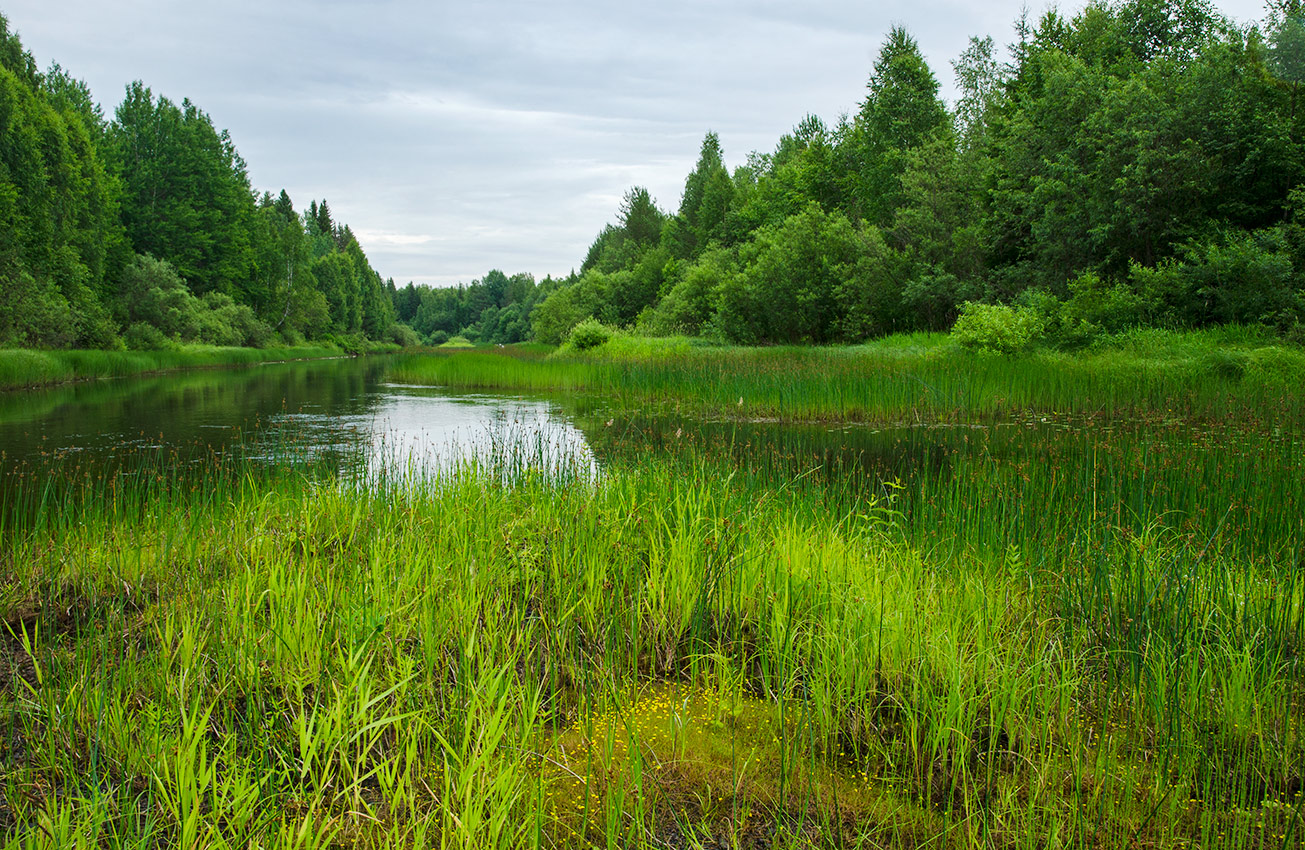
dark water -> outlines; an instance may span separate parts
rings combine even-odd
[[[45,466],[54,458],[109,473],[119,466],[153,458],[202,459],[213,455],[271,461],[290,456],[314,460],[350,473],[373,471],[388,463],[413,463],[436,470],[476,454],[526,452],[542,445],[582,460],[590,457],[582,434],[572,425],[556,400],[516,395],[459,392],[386,383],[389,361],[383,357],[277,364],[75,384],[40,390],[0,393],[0,455],[5,469]]]
[[[474,392],[388,383],[388,358],[361,358],[267,365],[65,385],[42,390],[0,393],[0,455],[6,468],[47,463],[56,456],[108,471],[146,456],[204,458],[213,454],[273,462],[291,452],[354,473],[413,463],[433,471],[473,456],[515,457],[524,462],[587,464],[648,452],[670,453],[692,446],[715,455],[727,454],[744,465],[772,467],[777,474],[799,473],[816,465],[828,471],[895,479],[919,474],[946,475],[952,452],[977,440],[989,441],[988,427],[900,428],[834,427],[798,424],[714,422],[611,409],[601,398]]]
[[[390,383],[388,358],[362,358],[267,365],[65,385],[44,390],[0,392],[0,458],[5,469],[44,464],[55,456],[106,469],[147,456],[201,458],[215,454],[273,462],[291,452],[355,474],[411,462],[432,471],[471,457],[488,455],[527,462],[599,465],[618,456],[681,451],[687,447],[787,476],[818,468],[829,474],[892,480],[948,478],[958,458],[979,456],[1005,462],[1024,462],[1086,452],[1115,430],[1090,423],[1054,422],[1044,418],[975,424],[902,423],[894,427],[789,423],[716,422],[639,410],[612,410],[601,398],[461,391]]]

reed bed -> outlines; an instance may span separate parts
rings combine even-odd
[[[145,351],[57,350],[30,350],[20,349],[0,350],[0,388],[5,390],[91,379],[120,377],[185,369],[243,365],[290,360],[303,360],[342,356],[342,352],[335,348],[302,346],[264,349],[237,347],[222,347],[193,345],[171,350]]]
[[[1234,417],[1275,428],[1305,425],[1301,393],[1305,383],[1305,353],[1246,332],[1240,336],[1226,330],[1215,336],[1210,333],[1139,333],[1106,350],[1071,355],[1042,351],[1016,357],[968,352],[948,343],[944,335],[915,334],[850,348],[776,347],[760,348],[691,346],[687,341],[617,340],[586,353],[561,351],[547,358],[504,351],[451,352],[407,357],[397,363],[392,376],[398,381],[456,387],[600,392],[627,406],[654,404],[697,414],[726,415],[739,419],[779,418],[785,421],[918,422],[970,421],[977,417],[1002,417],[1027,411],[1065,415],[1221,421]]]
[[[365,481],[339,479],[297,458],[271,466],[212,456],[179,478],[167,459],[89,479],[60,467],[16,481],[10,518],[0,534],[5,618],[0,665],[0,837],[12,847],[1028,847],[1299,847],[1305,771],[1305,589],[1299,445],[1291,440],[1199,440],[1199,429],[1076,431],[1053,440],[988,435],[980,452],[958,443],[926,450],[918,430],[885,437],[919,446],[816,465],[799,447],[735,435],[693,436],[610,417],[594,429],[601,475],[586,457],[558,465],[520,440],[431,477],[392,467]]]

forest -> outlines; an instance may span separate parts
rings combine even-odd
[[[597,235],[578,269],[562,279],[496,271],[454,289],[395,284],[376,273],[349,227],[334,220],[325,199],[299,212],[288,196],[254,191],[233,140],[191,101],[175,104],[136,81],[109,119],[87,88],[56,63],[43,73],[0,17],[0,345],[19,347],[158,348],[189,341],[255,346],[308,340],[442,344],[456,335],[478,343],[561,342],[585,319],[648,336],[686,335],[742,344],[851,343],[904,331],[951,329],[964,344],[1010,352],[1035,343],[1074,349],[1136,326],[1187,329],[1223,324],[1260,325],[1294,342],[1305,338],[1305,163],[1300,85],[1305,81],[1305,15],[1298,0],[1271,1],[1260,25],[1236,26],[1203,0],[1092,2],[1071,16],[1054,9],[1016,21],[1004,55],[992,37],[975,37],[951,64],[959,97],[950,105],[941,98],[939,79],[906,29],[895,26],[879,48],[861,104],[832,124],[808,114],[768,153],[753,152],[731,170],[717,134],[707,133],[676,210],[663,210],[644,187],[630,187],[613,221]]]
[[[675,212],[661,210],[641,186],[628,190],[615,222],[598,234],[579,270],[534,309],[531,329],[538,340],[557,343],[586,317],[649,335],[700,335],[747,344],[857,342],[899,331],[955,329],[961,339],[1007,351],[1035,342],[1073,348],[1136,326],[1191,328],[1230,323],[1265,325],[1295,340],[1302,339],[1305,206],[1300,85],[1305,79],[1305,22],[1299,2],[1271,2],[1263,27],[1239,28],[1202,0],[1092,2],[1072,17],[1055,10],[1017,21],[1005,63],[991,37],[974,38],[952,65],[960,97],[951,109],[939,96],[940,83],[907,30],[894,27],[879,50],[862,104],[832,125],[808,115],[767,154],[753,153],[730,171],[717,135],[708,132]]]
[[[263,346],[324,339],[353,349],[370,340],[409,341],[395,323],[389,285],[374,270],[348,225],[334,220],[327,201],[314,201],[300,213],[287,194],[255,193],[233,140],[189,99],[177,104],[138,81],[130,85],[112,117],[107,119],[86,85],[56,63],[43,73],[0,14],[0,346],[36,348],[160,348],[192,342],[229,346]]]

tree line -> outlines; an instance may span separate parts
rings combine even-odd
[[[246,167],[228,133],[216,130],[209,116],[187,99],[178,104],[135,81],[110,119],[94,101],[87,86],[55,63],[43,73],[0,14],[0,347],[159,347],[184,342],[255,346],[315,339],[360,346],[365,340],[411,341],[411,334],[395,321],[393,286],[374,270],[348,225],[335,221],[325,199],[297,212],[286,192],[257,194],[251,187]]]
[[[585,318],[650,334],[704,335],[738,343],[853,342],[893,332],[997,324],[994,333],[1075,346],[1135,326],[1196,327],[1220,323],[1256,323],[1305,340],[1305,13],[1299,0],[1272,0],[1263,23],[1237,27],[1204,0],[1094,0],[1070,18],[1053,8],[1034,21],[1022,15],[1004,61],[991,37],[975,38],[952,64],[959,96],[950,107],[941,99],[939,81],[905,28],[891,29],[872,67],[863,102],[832,125],[808,115],[768,153],[753,152],[731,170],[716,134],[707,133],[676,210],[662,210],[642,186],[628,190],[613,222],[598,233],[578,270],[559,280],[492,271],[466,286],[435,288],[381,280],[347,225],[335,221],[325,200],[298,212],[287,195],[255,194],[233,141],[190,101],[176,104],[137,82],[108,119],[83,85],[56,64],[42,73],[0,15],[0,346],[154,347],[189,341],[250,345],[306,339],[440,343],[459,334],[474,342],[562,341]]]
[[[1020,17],[1007,61],[1000,61],[993,38],[975,38],[952,64],[960,97],[950,109],[939,96],[939,82],[908,31],[894,27],[878,52],[860,109],[831,126],[808,115],[767,154],[754,153],[730,171],[717,136],[708,132],[675,212],[662,211],[641,186],[627,192],[615,222],[598,233],[578,273],[556,284],[530,315],[532,332],[541,341],[559,342],[586,317],[652,334],[709,335],[740,343],[847,342],[899,331],[948,329],[974,305],[972,319],[1012,322],[1062,345],[1077,345],[1132,326],[1198,327],[1215,323],[1257,323],[1300,337],[1305,314],[1305,97],[1305,20],[1299,0],[1270,3],[1263,25],[1237,27],[1202,0],[1097,0],[1070,18],[1053,9],[1034,21]],[[975,305],[1003,305],[982,313]]]

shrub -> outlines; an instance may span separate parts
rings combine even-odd
[[[1011,354],[1025,349],[1041,334],[1043,325],[1036,311],[1030,308],[1015,308],[1004,305],[990,305],[974,302],[965,302],[951,333],[952,338],[964,348],[992,353]]]
[[[1110,284],[1094,272],[1086,272],[1069,284],[1069,297],[1062,306],[1061,314],[1064,324],[1069,327],[1081,326],[1096,331],[1097,335],[1104,333],[1116,333],[1138,323],[1143,313],[1143,301],[1127,283]]]
[[[445,344],[449,339],[449,335],[447,331],[437,329],[431,332],[427,338],[427,344],[434,346],[439,346]]]
[[[271,340],[273,333],[271,328],[257,317],[248,305],[238,304],[227,294],[214,292],[205,295],[201,301],[202,307],[195,312],[195,339],[202,342],[225,346],[265,347]]]
[[[612,335],[610,330],[590,316],[572,328],[567,339],[567,345],[574,350],[583,351],[597,347],[606,343],[610,340]]]
[[[390,328],[389,333],[392,342],[404,347],[412,347],[420,344],[420,339],[415,331],[407,325],[396,321]]]
[[[120,281],[117,307],[119,320],[128,327],[142,322],[154,326],[165,337],[185,340],[194,338],[198,330],[199,316],[203,308],[202,303],[190,293],[182,279],[170,264],[147,255],[137,255],[123,273]]]
[[[611,276],[591,270],[574,283],[557,288],[535,307],[530,318],[534,337],[537,341],[555,345],[563,342],[571,329],[586,317],[591,317],[602,312],[603,308],[610,300],[609,294],[614,285]]]
[[[283,327],[278,334],[281,345],[293,347],[304,344],[305,338],[301,332],[295,327]]]
[[[128,327],[122,336],[128,348],[136,350],[159,350],[175,347],[174,343],[170,340],[156,327],[146,322],[135,322]]]

